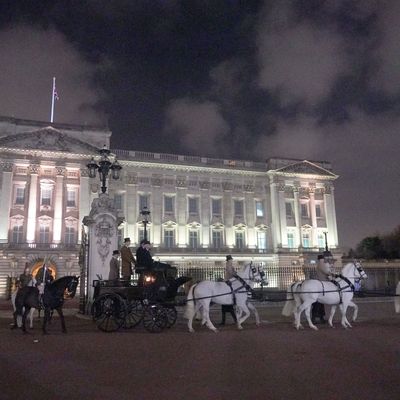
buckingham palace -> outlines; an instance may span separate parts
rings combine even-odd
[[[121,165],[120,180],[107,179],[108,192],[116,209],[124,218],[118,229],[119,244],[126,237],[130,237],[133,251],[144,236],[144,229],[153,246],[153,257],[180,267],[222,267],[226,254],[232,254],[236,262],[272,263],[286,265],[305,262],[315,258],[317,253],[325,247],[325,235],[331,251],[339,252],[334,193],[334,181],[338,178],[328,161],[301,160],[280,158],[269,158],[262,162],[147,152],[125,149],[110,149],[111,130],[96,127],[43,122],[0,117],[0,297],[5,297],[9,278],[19,275],[27,264],[34,270],[39,267],[46,256],[50,258],[52,272],[58,276],[80,273],[79,255],[84,228],[81,220],[90,213],[92,201],[101,194],[101,180],[89,176],[88,163],[99,158],[99,149],[106,148],[111,150],[111,157]]]

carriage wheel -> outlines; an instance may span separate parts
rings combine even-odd
[[[144,310],[143,320],[143,324],[146,330],[153,333],[159,333],[167,326],[168,320],[166,309],[162,305],[156,304],[150,304],[145,307]]]
[[[124,324],[126,317],[126,309],[125,302],[123,298],[117,294],[111,293],[106,293],[99,296],[94,302],[92,306],[92,312],[93,320],[95,321],[98,328],[99,329],[105,332],[111,332],[116,331]]]
[[[177,317],[177,312],[175,307],[173,306],[171,307],[166,307],[165,309],[167,316],[167,323],[166,328],[170,328],[176,323]]]
[[[139,300],[132,300],[127,302],[127,312],[125,320],[124,327],[126,329],[130,329],[134,327],[139,324],[142,320],[144,311],[142,302]]]

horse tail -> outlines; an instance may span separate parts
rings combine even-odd
[[[282,310],[282,315],[287,317],[291,316],[294,312],[297,306],[298,306],[299,300],[294,292],[296,291],[300,283],[301,282],[295,282],[287,289],[286,300],[285,304]]]
[[[396,313],[400,313],[400,280],[399,282],[396,289],[395,306],[395,311]]]
[[[194,289],[197,285],[195,284],[193,285],[192,285],[188,293],[187,300],[186,298],[186,303],[184,315],[184,318],[189,319],[189,320],[194,318],[195,313],[194,294]]]

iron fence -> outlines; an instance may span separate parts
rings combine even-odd
[[[289,265],[285,266],[274,264],[256,263],[255,265],[261,267],[265,273],[269,283],[266,289],[273,290],[286,290],[293,282],[308,279],[312,279],[316,278],[316,268],[315,264],[305,265]],[[361,286],[364,291],[381,291],[390,293],[394,293],[395,288],[400,279],[400,266],[381,268],[383,267],[363,266],[364,269],[369,279],[361,281]],[[223,279],[225,270],[224,265],[216,266],[212,264],[208,265],[199,265],[195,267],[188,265],[176,265],[178,272],[178,276],[188,276],[192,277],[194,283],[204,280],[211,280],[215,281]],[[334,272],[338,274],[341,272],[341,268],[335,268]],[[256,288],[261,285],[255,285]]]

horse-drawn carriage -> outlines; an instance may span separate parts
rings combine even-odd
[[[94,291],[94,299],[91,310],[93,319],[100,330],[107,332],[117,331],[122,328],[130,329],[142,323],[146,330],[153,333],[161,332],[166,328],[171,328],[177,320],[176,299],[178,288],[191,278],[185,277],[176,278],[176,268],[156,268],[150,271],[145,269],[139,270],[140,274],[138,282],[127,280],[97,280],[93,281]]]

